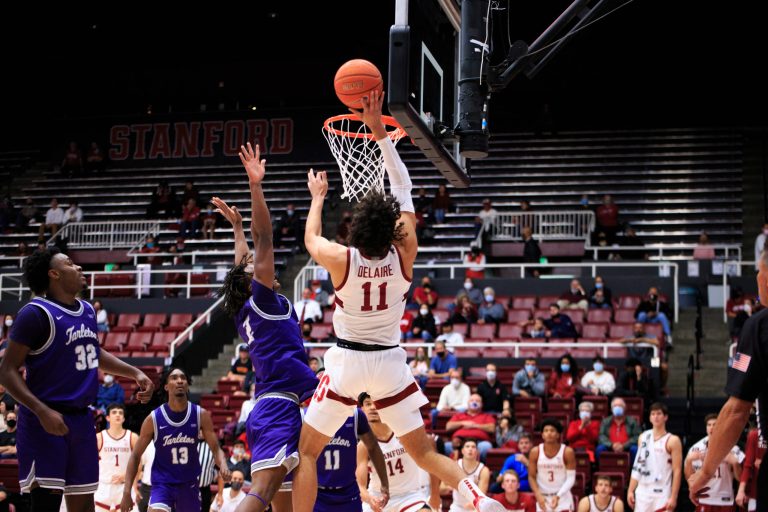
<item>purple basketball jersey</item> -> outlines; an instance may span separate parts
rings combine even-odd
[[[315,389],[318,381],[309,366],[298,324],[298,320],[290,302],[287,298],[253,280],[252,285],[252,296],[244,305],[235,317],[238,333],[248,345],[254,371],[255,397],[270,392],[295,393],[302,402],[311,396]]]
[[[71,310],[43,297],[35,297],[20,310],[10,335],[13,341],[31,347],[24,363],[27,370],[26,383],[32,394],[49,406],[73,409],[84,409],[95,402],[98,390],[99,346],[95,314],[91,305],[79,299],[79,309]],[[37,339],[36,333],[48,333],[47,339]]]
[[[318,487],[325,488],[338,489],[353,486],[357,490],[355,475],[357,464],[357,445],[359,436],[369,432],[370,428],[366,417],[362,410],[357,407],[353,415],[349,417],[328,444],[319,457],[317,463]]]
[[[198,480],[201,471],[197,447],[200,424],[200,407],[188,401],[188,407],[186,413],[177,413],[172,411],[166,403],[151,412],[154,426],[154,445],[156,450],[152,468],[152,484],[179,484]]]

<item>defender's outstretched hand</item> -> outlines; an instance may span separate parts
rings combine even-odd
[[[249,183],[259,185],[263,180],[265,173],[266,159],[260,159],[260,149],[257,143],[254,150],[249,141],[246,146],[241,146],[239,156],[247,172],[249,179]]]
[[[216,207],[216,211],[224,216],[230,224],[234,227],[242,226],[242,217],[236,206],[229,207],[226,202],[218,197],[213,197],[211,201]]]
[[[317,173],[311,168],[308,173],[308,187],[313,198],[323,198],[327,195],[328,187],[327,175],[326,171],[318,171]]]

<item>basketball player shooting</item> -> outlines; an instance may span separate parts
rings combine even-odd
[[[237,512],[261,512],[271,505],[274,512],[291,512],[291,493],[278,491],[290,491],[290,482],[283,482],[298,463],[298,444],[302,420],[299,404],[311,396],[317,384],[317,379],[309,366],[296,314],[289,300],[277,292],[279,285],[275,276],[271,221],[262,186],[266,171],[266,161],[261,159],[258,144],[253,149],[250,144],[241,148],[240,157],[248,176],[252,211],[251,232],[254,252],[250,252],[242,224],[242,217],[236,207],[232,207],[216,196],[212,200],[218,211],[232,224],[235,241],[235,264],[226,277],[222,292],[225,297],[224,308],[235,320],[239,335],[247,344],[254,370],[255,405],[247,420],[246,427],[248,443],[251,450],[251,488],[245,499],[237,507]]]
[[[375,91],[363,98],[361,111],[352,110],[371,131],[381,152],[390,187],[390,197],[371,190],[355,207],[349,234],[350,248],[331,242],[322,236],[322,209],[328,186],[326,172],[308,171],[308,185],[312,199],[305,230],[305,245],[311,256],[329,272],[336,291],[336,307],[332,323],[339,342],[325,354],[325,372],[308,408],[299,443],[300,464],[294,477],[294,485],[300,491],[293,496],[295,512],[311,512],[316,498],[317,488],[316,461],[323,449],[357,404],[355,397],[365,391],[370,395],[383,422],[387,423],[417,465],[457,490],[481,512],[503,512],[503,506],[485,495],[451,460],[435,452],[425,430],[420,408],[428,402],[416,383],[406,362],[406,353],[399,345],[400,336],[399,325],[404,309],[418,247],[415,231],[416,221],[411,193],[412,185],[408,172],[389,138],[382,120],[383,93]]]

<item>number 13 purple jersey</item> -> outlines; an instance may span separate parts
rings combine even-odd
[[[201,471],[197,446],[200,427],[200,407],[188,401],[187,411],[183,413],[177,413],[172,411],[167,404],[163,404],[152,412],[152,418],[154,426],[154,437],[155,455],[152,467],[152,484],[180,484],[198,480]]]
[[[250,356],[254,369],[255,397],[270,392],[295,393],[301,402],[305,400],[315,391],[317,380],[309,365],[298,324],[298,320],[290,302],[286,298],[252,279],[252,295],[237,314],[235,319],[239,335],[248,345]]]

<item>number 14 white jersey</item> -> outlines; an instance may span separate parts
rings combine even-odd
[[[396,246],[392,246],[386,256],[380,259],[369,259],[363,256],[357,248],[351,247],[347,249],[347,266],[344,279],[335,292],[335,300],[336,306],[333,317],[334,332],[338,338],[359,343],[385,345],[398,345],[400,341],[400,329],[399,324],[404,312],[407,294],[411,284],[411,277],[406,274],[400,252]]]
[[[428,487],[430,483],[429,474],[420,468],[406,452],[396,435],[392,434],[388,441],[378,441],[385,460],[385,464],[388,475],[389,491],[391,497],[415,492]],[[370,477],[369,491],[379,492],[381,488],[381,482],[369,458],[368,464]]]

